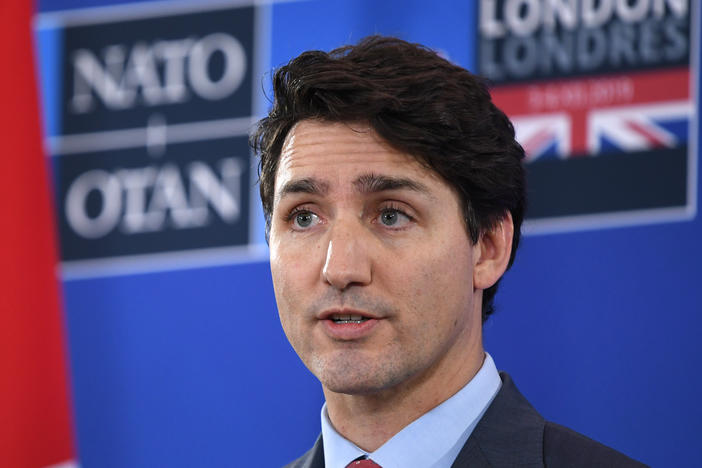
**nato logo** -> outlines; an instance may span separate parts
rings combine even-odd
[[[110,7],[47,14],[40,17],[38,30],[47,118],[48,146],[53,162],[61,255],[65,267],[132,261],[149,262],[159,259],[201,255],[225,257],[251,249],[255,232],[251,207],[252,165],[247,135],[254,120],[254,72],[258,14],[255,6],[178,5],[167,10],[146,4],[142,6]]]

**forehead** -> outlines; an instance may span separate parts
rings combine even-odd
[[[361,173],[378,173],[386,175],[396,175],[411,176],[415,178],[440,180],[435,173],[424,166],[415,158],[393,148],[383,140],[367,124],[326,122],[313,120],[305,120],[295,125],[288,134],[284,143],[276,175],[276,190],[283,184],[291,179],[302,177],[315,177],[325,179],[332,184],[336,182],[342,183],[345,177]]]

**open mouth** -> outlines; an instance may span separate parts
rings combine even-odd
[[[360,324],[370,319],[359,315],[351,315],[335,314],[329,318],[336,324]]]

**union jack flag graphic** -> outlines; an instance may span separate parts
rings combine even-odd
[[[661,148],[671,148],[688,143],[689,123],[692,116],[693,108],[692,103],[688,101],[682,101],[656,105],[644,105],[600,110],[591,112],[588,124],[588,146],[591,154],[609,153],[620,151],[633,152]]]
[[[516,134],[516,138],[524,148],[527,162],[540,158],[567,158],[571,151],[571,131],[570,118],[567,113],[552,113],[533,116],[516,117],[512,119]]]
[[[525,149],[528,162],[541,159],[568,158],[679,147],[688,144],[690,121],[695,111],[689,87],[689,67],[669,70],[633,73],[602,78],[579,79],[537,84],[502,86],[492,90],[494,102],[512,119],[517,139]]]

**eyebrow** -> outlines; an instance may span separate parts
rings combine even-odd
[[[427,186],[417,181],[407,178],[379,175],[370,173],[359,176],[353,183],[357,191],[365,194],[369,194],[395,190],[408,190],[424,194],[433,198],[430,191]],[[281,198],[286,195],[300,193],[325,196],[329,191],[330,185],[326,182],[313,178],[303,178],[286,182],[281,188],[278,195]]]
[[[427,186],[417,181],[407,178],[395,177],[373,174],[363,174],[355,180],[353,184],[358,191],[362,193],[376,193],[385,191],[398,190],[404,189],[421,193],[431,196],[431,193]]]
[[[292,180],[285,183],[280,189],[279,196],[282,197],[287,194],[302,193],[324,195],[329,192],[329,184],[312,178],[304,178],[302,179]]]

